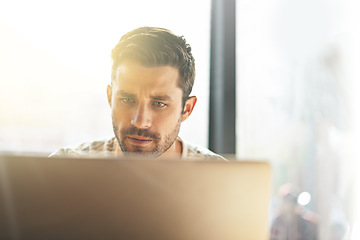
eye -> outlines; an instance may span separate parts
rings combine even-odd
[[[130,104],[135,103],[135,100],[132,98],[122,98],[119,100],[123,103]]]
[[[163,108],[167,106],[167,104],[157,101],[155,101],[155,103],[154,101],[152,105],[158,108]]]

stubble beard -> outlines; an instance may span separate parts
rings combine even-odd
[[[180,130],[181,122],[181,116],[178,120],[176,125],[173,131],[167,135],[162,139],[159,133],[154,133],[147,129],[140,129],[134,126],[120,130],[114,123],[114,119],[112,118],[113,125],[113,129],[115,136],[124,155],[128,155],[135,154],[143,156],[158,157],[162,155],[165,152],[174,144],[177,139]],[[140,146],[127,146],[126,142],[127,135],[135,135],[133,134],[143,137],[151,138],[155,144],[153,148],[147,150]]]

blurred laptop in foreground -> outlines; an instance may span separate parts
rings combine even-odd
[[[51,159],[40,157],[0,156],[0,239],[149,239],[196,240],[240,239],[263,240],[268,239],[268,210],[270,190],[270,167],[267,163],[259,162],[225,161],[185,161],[177,159],[151,159],[135,158],[122,160],[111,158],[102,159],[68,158],[59,158]]]

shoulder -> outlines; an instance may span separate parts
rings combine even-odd
[[[185,158],[190,158],[212,160],[227,160],[222,156],[220,155],[215,153],[208,149],[203,147],[187,143],[187,142],[182,141],[183,147],[183,152],[182,157]]]
[[[105,140],[101,140],[90,142],[85,142],[74,148],[69,147],[61,148],[49,155],[49,157],[77,157],[93,155],[97,156],[101,155],[105,155],[114,154],[116,151],[116,142],[115,138],[110,138],[112,139]]]

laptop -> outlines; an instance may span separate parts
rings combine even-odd
[[[197,240],[239,240],[268,240],[268,212],[270,192],[271,172],[269,164],[264,162],[236,161],[217,161],[164,159],[160,160],[136,158],[122,160],[111,158],[53,158],[30,156],[0,156],[0,239],[53,239],[98,239]]]

